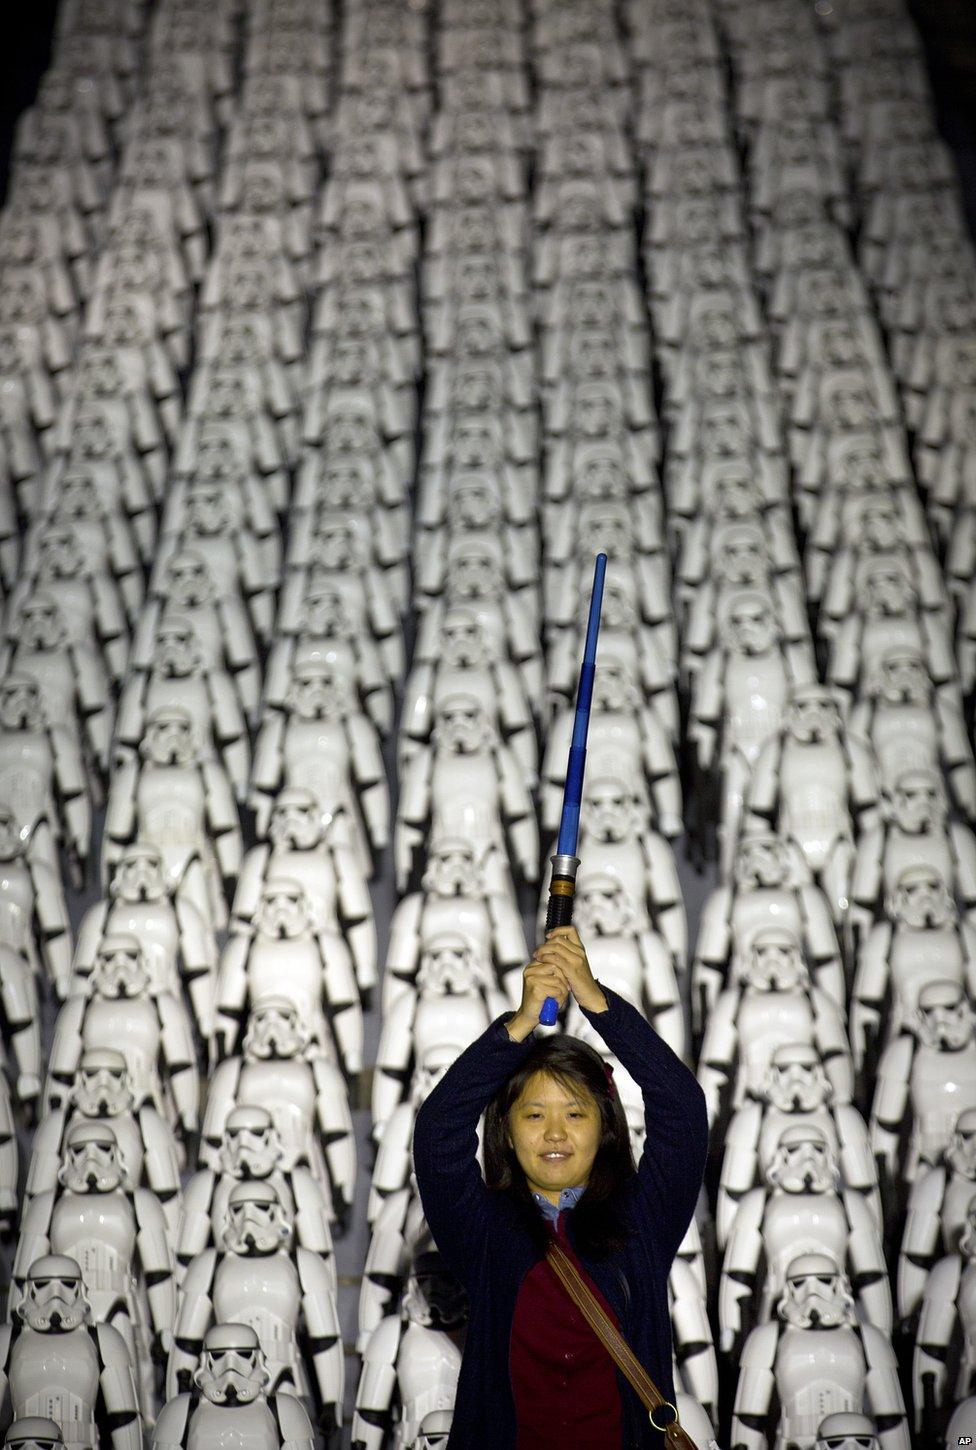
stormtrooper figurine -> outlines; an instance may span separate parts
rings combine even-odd
[[[325,1189],[304,1166],[282,1167],[286,1152],[268,1109],[253,1104],[233,1108],[226,1118],[221,1146],[215,1167],[201,1169],[190,1179],[183,1198],[176,1241],[177,1264],[180,1277],[195,1255],[219,1243],[220,1229],[225,1220],[228,1198],[236,1182],[246,1181],[270,1181],[287,1212],[293,1216],[296,1240],[300,1246],[330,1260],[333,1250],[330,1222],[334,1215]]]
[[[782,1129],[772,1158],[765,1169],[765,1187],[752,1188],[739,1203],[723,1257],[719,1301],[722,1349],[729,1353],[742,1344],[744,1310],[753,1324],[770,1322],[774,1305],[784,1291],[787,1264],[799,1253],[826,1253],[839,1264],[848,1263],[861,1322],[869,1322],[890,1336],[893,1316],[890,1290],[879,1228],[862,1196],[841,1188],[839,1166],[825,1131],[811,1122]]]
[[[149,1101],[184,1138],[190,1137],[197,1131],[200,1086],[191,1023],[182,1002],[167,991],[153,992],[145,955],[135,936],[104,937],[99,944],[91,976],[83,980],[83,989],[69,996],[58,1015],[49,1060],[44,1102],[46,1112],[64,1105],[71,1091],[82,1054],[89,1049],[113,1048],[123,1053],[136,1106]]]
[[[336,1216],[342,1219],[351,1204],[357,1168],[352,1120],[345,1083],[337,1066],[312,1049],[310,1033],[295,1005],[286,998],[274,996],[253,1002],[242,1042],[242,1055],[222,1062],[211,1077],[203,1126],[200,1156],[201,1165],[217,1170],[227,1116],[235,1107],[260,1105],[270,1113],[284,1151],[281,1166],[283,1171],[306,1166],[331,1198]]]
[[[822,1133],[837,1163],[845,1195],[851,1191],[863,1197],[880,1232],[883,1221],[876,1166],[871,1151],[867,1126],[857,1109],[848,1103],[835,1103],[832,1085],[816,1047],[808,1043],[786,1043],[773,1050],[758,1098],[744,1103],[733,1115],[726,1132],[716,1207],[716,1242],[723,1250],[734,1223],[738,1204],[746,1193],[767,1178],[782,1133],[793,1126]]]
[[[16,1097],[29,1116],[33,1115],[41,1089],[42,1058],[41,1051],[41,1019],[36,979],[28,959],[10,948],[0,944],[0,1074],[9,1070],[7,1056],[9,1052],[14,1073]]]
[[[908,1023],[914,1034],[901,1036],[887,1046],[879,1062],[870,1120],[872,1148],[889,1185],[913,1183],[921,1166],[937,1164],[947,1148],[958,1114],[976,1105],[976,1016],[962,986],[957,981],[936,979],[924,983],[918,991],[916,1008]],[[902,1155],[900,1146],[906,1118],[909,1130],[907,1149]]]
[[[835,921],[840,921],[848,905],[856,835],[875,824],[878,816],[878,789],[869,748],[861,740],[845,733],[839,707],[830,689],[814,683],[793,690],[785,711],[783,726],[767,740],[757,760],[749,791],[747,809],[747,830],[775,831],[798,848],[829,902]]]
[[[286,1391],[269,1395],[267,1388],[270,1378],[258,1335],[250,1325],[223,1322],[211,1326],[204,1335],[200,1365],[192,1374],[193,1389],[168,1401],[156,1422],[152,1450],[194,1450],[205,1445],[208,1450],[235,1450],[244,1445],[257,1450],[314,1450],[314,1429],[300,1400]]]
[[[43,708],[40,689],[31,676],[10,673],[0,681],[0,804],[12,814],[21,839],[28,843],[28,859],[59,875],[58,844],[65,851],[70,881],[79,891],[84,881],[90,847],[92,825],[89,780],[73,731],[48,719]]]
[[[272,799],[281,787],[304,786],[316,795],[321,811],[344,815],[346,838],[342,843],[355,850],[366,875],[373,874],[369,847],[378,852],[386,845],[389,825],[389,800],[386,774],[375,728],[359,707],[351,680],[341,677],[329,665],[309,663],[296,670],[284,702],[284,714],[268,717],[256,742],[249,800],[255,811],[258,835],[267,831]]]
[[[784,1291],[776,1307],[777,1319],[751,1331],[742,1352],[732,1423],[732,1450],[814,1450],[825,1413],[860,1411],[867,1405],[875,1419],[887,1426],[877,1437],[884,1450],[910,1450],[911,1442],[894,1352],[886,1335],[871,1323],[859,1324],[849,1282],[832,1257],[819,1251],[795,1256],[787,1266]],[[772,1436],[766,1435],[774,1399],[779,1404],[779,1421]]]
[[[312,1043],[331,1060],[336,1051],[350,1077],[362,1070],[363,1020],[351,958],[341,936],[317,931],[311,904],[301,883],[282,876],[266,878],[248,931],[231,935],[222,955],[216,993],[215,1044],[219,1057],[234,1053],[249,1002],[275,991],[293,1002],[308,1027]]]
[[[873,926],[859,953],[853,986],[849,1030],[855,1065],[859,1070],[872,1057],[875,1044],[888,1045],[904,1030],[917,1006],[919,989],[934,977],[959,982],[971,1000],[976,1000],[976,932],[970,924],[959,921],[951,893],[934,866],[924,864],[904,867],[886,901],[886,919]]]
[[[112,1127],[130,1188],[145,1187],[153,1191],[161,1206],[170,1236],[175,1238],[181,1197],[180,1178],[181,1154],[171,1127],[148,1100],[136,1105],[125,1056],[113,1047],[85,1049],[81,1054],[75,1079],[63,1105],[46,1113],[35,1134],[25,1189],[25,1205],[41,1193],[54,1191],[63,1157],[66,1135],[77,1123],[102,1122]]]
[[[809,868],[798,850],[774,834],[758,833],[744,836],[739,842],[731,883],[717,886],[707,899],[702,911],[691,974],[692,1026],[700,1032],[720,992],[728,981],[733,957],[746,950],[756,931],[769,924],[786,925],[799,939],[810,964],[812,980],[845,1011],[846,989],[841,952],[828,903],[819,889],[812,884]]]
[[[916,1431],[921,1434],[934,1413],[947,1404],[953,1404],[973,1394],[976,1375],[976,1206],[975,1193],[970,1199],[956,1249],[938,1261],[927,1278],[921,1300],[912,1366],[912,1376]],[[956,1370],[955,1384],[950,1379],[950,1369]]]
[[[324,1428],[341,1422],[344,1374],[343,1349],[337,1314],[334,1266],[316,1253],[294,1245],[294,1220],[268,1180],[243,1180],[230,1189],[218,1247],[205,1250],[190,1263],[184,1279],[173,1344],[167,1369],[167,1397],[188,1391],[211,1323],[244,1323],[257,1333],[269,1376],[269,1394],[288,1387],[308,1405],[314,1397],[306,1369],[306,1355],[314,1370],[316,1407]]]
[[[132,840],[144,841],[159,850],[171,889],[182,889],[212,929],[224,927],[227,914],[224,885],[231,894],[243,854],[240,820],[230,781],[220,764],[206,757],[192,715],[184,707],[170,706],[152,711],[140,747],[141,761],[123,764],[114,775],[107,803],[101,866],[107,887],[108,875]]]
[[[942,1163],[920,1171],[910,1191],[898,1263],[897,1302],[899,1317],[903,1320],[913,1318],[920,1304],[931,1271],[942,1248],[948,1255],[959,1251],[960,1238],[966,1227],[969,1205],[976,1196],[976,1108],[966,1108],[957,1116]]]
[[[27,1416],[18,1419],[8,1430],[4,1440],[5,1450],[57,1450],[65,1444],[60,1426],[54,1421],[46,1417]]]
[[[766,927],[756,933],[743,957],[735,963],[732,983],[720,994],[707,1025],[699,1060],[698,1078],[706,1097],[710,1123],[715,1124],[727,1085],[732,1087],[731,1107],[738,1109],[747,1098],[760,1096],[774,1049],[789,1043],[806,1043],[817,1049],[833,1089],[835,1102],[850,1102],[853,1085],[853,1069],[842,1016],[833,1001],[812,984],[796,935],[784,927]]]
[[[0,1328],[0,1414],[19,1420],[43,1411],[69,1436],[72,1450],[99,1450],[107,1442],[115,1450],[143,1450],[142,1426],[132,1364],[124,1339],[110,1324],[93,1324],[78,1262],[62,1255],[44,1255],[28,1267],[22,1298],[8,1324]],[[104,1441],[98,1425],[106,1419],[111,1427]]]
[[[456,608],[463,608],[473,613],[493,657],[508,659],[521,677],[528,701],[541,700],[544,687],[544,674],[538,633],[520,602],[509,596],[496,572],[479,556],[471,560],[465,559],[465,571],[458,570],[449,578],[444,598],[432,601],[418,622],[412,668],[416,669],[418,664],[436,662],[442,653],[442,634],[445,615]],[[468,535],[460,535],[451,545],[452,550],[463,557]]]
[[[87,1121],[74,1124],[65,1134],[64,1155],[58,1175],[60,1187],[35,1196],[24,1214],[13,1272],[12,1309],[15,1289],[21,1287],[34,1260],[46,1253],[66,1254],[82,1264],[85,1291],[94,1322],[112,1324],[126,1341],[148,1413],[152,1411],[152,1373],[149,1360],[150,1338],[164,1353],[169,1349],[176,1310],[174,1259],[163,1209],[150,1189],[132,1187],[111,1124]]]
[[[406,890],[416,861],[416,853],[427,837],[447,835],[465,837],[483,854],[509,846],[520,875],[530,884],[538,879],[539,842],[533,806],[521,771],[508,747],[501,741],[490,716],[477,695],[458,691],[442,699],[432,733],[432,744],[417,751],[403,778],[394,841],[394,859],[397,888],[402,895]]]
[[[365,1450],[380,1450],[389,1430],[395,1428],[395,1445],[405,1448],[416,1444],[424,1418],[434,1412],[447,1412],[453,1407],[461,1358],[460,1335],[467,1318],[467,1300],[457,1280],[443,1267],[437,1254],[420,1254],[413,1263],[399,1312],[385,1317],[371,1335],[364,1352],[352,1429],[353,1444]],[[394,1398],[399,1398],[399,1416],[394,1415]]]
[[[0,806],[0,948],[14,953],[27,961],[35,975],[52,983],[59,998],[66,996],[71,967],[72,942],[70,920],[60,877],[45,861],[31,859],[28,842],[20,835],[15,815],[8,806]]]

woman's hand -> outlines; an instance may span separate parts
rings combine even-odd
[[[572,994],[581,1007],[598,1013],[608,1009],[608,1004],[605,996],[592,974],[585,948],[575,927],[571,925],[557,928],[547,934],[544,942],[537,947],[533,955],[533,961],[545,963],[561,973],[566,980]]]
[[[505,1025],[509,1034],[515,1041],[523,1041],[539,1023],[539,1015],[546,997],[555,997],[561,1009],[569,996],[570,986],[569,982],[557,964],[538,959],[538,949],[523,971],[522,998],[517,1014]]]

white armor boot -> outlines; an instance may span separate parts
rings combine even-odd
[[[976,1111],[976,1107],[963,1110],[957,1118],[942,1163],[919,1171],[910,1192],[898,1263],[897,1298],[899,1318],[903,1320],[913,1317],[918,1309],[931,1270],[941,1252],[952,1254],[958,1252],[960,1237],[966,1227],[969,1205],[976,1195]]]
[[[273,877],[283,877],[300,884],[309,903],[316,934],[331,943],[338,937],[351,957],[361,997],[370,992],[376,981],[376,935],[368,886],[353,850],[333,842],[330,824],[318,806],[312,790],[297,786],[280,790],[272,802],[267,841],[254,847],[244,858],[232,909],[232,930],[248,931],[265,883]]]
[[[848,1264],[861,1322],[871,1322],[890,1336],[893,1318],[891,1295],[879,1229],[863,1197],[841,1188],[839,1164],[825,1132],[813,1123],[784,1128],[779,1137],[777,1148],[765,1171],[766,1186],[751,1189],[739,1203],[723,1258],[719,1300],[722,1349],[729,1354],[740,1348],[744,1330],[771,1320],[775,1305],[784,1291],[787,1264],[799,1253],[825,1253],[841,1265]],[[749,1323],[743,1325],[743,1311],[747,1311]]]
[[[782,728],[768,741],[757,760],[749,792],[747,811],[748,829],[773,830],[799,847],[813,876],[829,900],[835,921],[840,921],[847,908],[856,836],[877,821],[878,786],[868,746],[845,733],[839,707],[830,689],[815,683],[792,691]]]
[[[188,998],[199,1035],[206,1044],[213,1033],[213,998],[217,961],[217,950],[213,932],[194,904],[168,879],[161,851],[142,840],[124,848],[113,869],[108,899],[89,908],[78,929],[71,990],[84,990],[80,979],[91,974],[100,941],[106,936],[131,935],[139,939],[150,976],[151,990]]]
[[[158,848],[172,889],[183,889],[213,929],[223,929],[227,915],[225,890],[231,895],[243,854],[240,821],[230,781],[218,762],[206,758],[190,712],[179,706],[153,711],[140,744],[141,762],[124,764],[115,774],[108,794],[101,864],[106,887],[109,873],[132,840],[144,841]]]
[[[300,882],[277,876],[265,879],[249,933],[232,934],[222,954],[216,992],[215,1047],[220,1058],[235,1053],[250,1002],[276,992],[292,1002],[307,1025],[314,1045],[331,1060],[338,1055],[348,1076],[353,1077],[362,1068],[363,1020],[352,962],[344,941],[338,934],[317,931],[312,906]]]
[[[504,983],[511,997],[521,993],[521,972],[529,955],[522,921],[512,896],[494,885],[490,863],[478,855],[474,846],[463,838],[441,837],[430,840],[420,891],[401,899],[393,914],[383,982],[382,1012],[385,1018],[402,989],[414,982],[425,945],[447,930],[463,937],[477,957],[491,961],[499,979]]]
[[[911,1025],[914,1035],[904,1035],[887,1046],[879,1063],[870,1119],[872,1149],[890,1188],[902,1182],[913,1183],[920,1167],[936,1165],[947,1148],[958,1114],[976,1105],[976,1015],[958,982],[934,980],[920,987]],[[909,1130],[907,1152],[901,1153],[902,1129],[907,1119]]]
[[[311,1048],[309,1032],[293,1003],[276,995],[253,1003],[239,1057],[224,1060],[212,1075],[204,1117],[200,1155],[201,1165],[217,1170],[225,1126],[229,1113],[237,1106],[260,1106],[269,1111],[285,1152],[281,1164],[283,1172],[299,1166],[308,1168],[326,1193],[340,1220],[351,1206],[356,1169],[355,1143],[347,1090],[339,1067]]]
[[[951,891],[935,868],[925,864],[904,867],[886,901],[887,920],[876,924],[867,937],[858,958],[852,992],[850,1038],[857,1069],[872,1058],[875,1044],[888,1045],[903,1031],[917,1005],[919,988],[934,977],[955,981],[964,987],[971,1000],[976,999],[976,930],[968,923],[959,921]]]
[[[204,1336],[200,1365],[192,1375],[193,1390],[168,1401],[156,1422],[152,1450],[241,1450],[312,1450],[315,1442],[313,1426],[299,1399],[287,1392],[268,1394],[269,1375],[257,1333],[249,1325],[225,1322],[213,1325]]]
[[[725,1146],[717,1198],[716,1237],[719,1248],[724,1250],[742,1196],[765,1180],[773,1162],[781,1134],[790,1126],[815,1128],[823,1133],[839,1166],[843,1190],[863,1196],[879,1231],[883,1228],[883,1219],[877,1172],[870,1145],[867,1126],[858,1110],[849,1103],[834,1103],[833,1088],[817,1049],[809,1043],[788,1043],[774,1048],[758,1099],[746,1102],[734,1113],[725,1134]]]
[[[731,1086],[731,1108],[739,1108],[747,1098],[760,1097],[773,1053],[777,1047],[800,1042],[814,1046],[823,1063],[837,1102],[850,1102],[853,1085],[853,1068],[843,1020],[833,1001],[810,983],[809,974],[796,937],[786,929],[765,927],[757,933],[742,960],[737,962],[732,985],[721,992],[707,1026],[699,1059],[698,1077],[706,1096],[711,1124],[718,1118],[726,1088]]]
[[[29,844],[20,834],[14,813],[7,807],[0,807],[0,945],[26,958],[38,978],[46,977],[62,1000],[66,994],[71,967],[72,946],[71,927],[63,888],[58,874],[45,862],[31,858]]]
[[[341,1423],[344,1368],[335,1296],[334,1271],[319,1255],[294,1245],[294,1222],[269,1181],[242,1180],[230,1192],[218,1247],[205,1250],[190,1263],[185,1276],[167,1373],[167,1396],[188,1391],[208,1328],[214,1323],[245,1323],[255,1330],[265,1357],[271,1394],[288,1387],[308,1405],[314,1400],[306,1368],[306,1355],[314,1370],[316,1412],[323,1426]]]
[[[203,1168],[191,1177],[184,1192],[176,1238],[177,1272],[180,1277],[194,1256],[218,1244],[230,1193],[235,1183],[246,1180],[265,1180],[271,1183],[288,1212],[293,1216],[297,1244],[329,1261],[332,1254],[331,1218],[332,1206],[323,1187],[304,1166],[282,1167],[286,1153],[270,1113],[264,1107],[245,1105],[233,1109],[227,1116],[216,1168]]]
[[[976,1375],[976,1197],[975,1193],[967,1206],[966,1219],[955,1251],[937,1262],[928,1277],[921,1300],[914,1350],[912,1372],[916,1433],[932,1423],[932,1414],[973,1394]],[[950,1369],[956,1370],[955,1384],[951,1380]]]
[[[58,1424],[70,1450],[99,1450],[103,1443],[97,1423],[107,1416],[112,1427],[107,1438],[113,1450],[142,1450],[143,1434],[133,1369],[124,1339],[109,1324],[93,1325],[77,1261],[58,1255],[45,1255],[29,1266],[22,1298],[10,1323],[0,1329],[0,1402],[7,1402],[15,1420],[44,1412]]]
[[[829,906],[822,892],[814,885],[805,860],[795,846],[770,833],[754,833],[740,839],[731,883],[718,885],[707,899],[702,911],[691,974],[692,1023],[699,1032],[729,978],[733,959],[746,951],[755,934],[765,926],[775,924],[785,925],[799,938],[810,966],[812,981],[845,1010],[846,990],[841,951]]]
[[[79,1059],[77,1072],[63,1105],[46,1113],[35,1134],[24,1194],[25,1208],[36,1195],[55,1190],[67,1133],[79,1122],[103,1122],[112,1127],[130,1188],[150,1188],[160,1203],[171,1240],[174,1245],[181,1200],[180,1174],[182,1155],[172,1129],[148,1099],[137,1106],[125,1056],[112,1047],[83,1050]]]
[[[885,1450],[910,1450],[911,1441],[894,1352],[887,1337],[872,1324],[859,1324],[848,1280],[829,1255],[810,1253],[793,1258],[787,1267],[785,1289],[777,1307],[778,1320],[752,1330],[742,1352],[732,1425],[732,1445],[738,1450],[814,1450],[823,1414],[867,1409],[887,1426],[878,1439]],[[774,1429],[768,1422],[774,1400],[779,1404],[779,1420]]]
[[[384,1318],[374,1331],[365,1348],[352,1428],[353,1442],[367,1450],[381,1450],[386,1433],[395,1427],[395,1446],[400,1450],[415,1444],[424,1416],[453,1408],[461,1357],[459,1340],[467,1315],[466,1297],[453,1275],[447,1272],[436,1254],[422,1254],[414,1261],[399,1312]],[[399,1399],[399,1418],[394,1415],[395,1400]]]
[[[188,1014],[181,1000],[164,991],[153,993],[145,957],[135,936],[102,937],[90,977],[81,979],[84,989],[69,996],[56,1019],[45,1090],[45,1111],[62,1106],[71,1091],[83,1052],[90,1049],[112,1048],[123,1052],[136,1105],[150,1101],[184,1139],[197,1132],[200,1089],[195,1046]]]
[[[65,1445],[60,1426],[54,1421],[46,1417],[29,1416],[20,1418],[10,1427],[4,1439],[5,1450],[57,1450]]]

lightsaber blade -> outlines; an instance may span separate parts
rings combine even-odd
[[[572,923],[576,878],[580,861],[576,854],[577,848],[588,730],[596,663],[597,646],[607,561],[607,554],[601,553],[596,556],[584,650],[577,689],[575,718],[568,760],[561,817],[555,855],[551,859],[552,867],[546,921],[546,932]],[[539,1024],[550,1026],[555,1024],[558,1014],[558,1001],[547,996],[540,1011]]]

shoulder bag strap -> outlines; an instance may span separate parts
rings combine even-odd
[[[580,1275],[573,1261],[553,1236],[547,1251],[547,1259],[564,1289],[580,1310],[590,1327],[598,1337],[649,1413],[651,1424],[665,1435],[668,1450],[698,1450],[678,1421],[676,1407],[665,1399],[627,1341],[609,1318],[592,1291]]]

